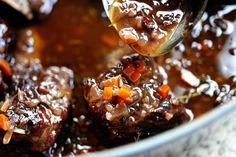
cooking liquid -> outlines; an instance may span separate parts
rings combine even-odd
[[[10,156],[31,156],[70,155],[81,154],[106,149],[111,146],[112,141],[107,141],[105,137],[100,137],[100,129],[93,121],[90,114],[88,113],[81,89],[81,82],[84,77],[96,77],[110,66],[115,64],[120,57],[131,52],[119,38],[114,28],[109,27],[109,21],[106,17],[105,12],[103,11],[101,2],[96,0],[59,0],[52,14],[43,21],[30,23],[16,28],[18,35],[18,40],[16,54],[23,54],[30,58],[39,58],[45,66],[55,65],[62,66],[66,66],[74,70],[76,75],[75,80],[74,96],[70,113],[70,117],[64,126],[63,130],[56,143],[47,151],[42,153],[22,152],[14,148],[3,147],[0,153],[3,157],[5,152]],[[158,63],[172,90],[177,97],[184,95],[191,89],[195,88],[191,82],[200,83],[199,79],[209,75],[212,81],[216,81],[219,86],[230,81],[224,74],[218,70],[216,66],[219,54],[226,41],[229,41],[235,44],[228,36],[234,32],[229,30],[236,18],[236,11],[234,9],[227,13],[227,5],[223,6],[220,1],[211,3],[200,21],[195,27],[193,31],[187,35],[183,42],[178,45],[168,54],[155,59]],[[215,97],[209,94],[192,98],[186,103],[186,107],[193,111],[195,118],[214,108]],[[186,76],[191,76],[192,80],[186,80],[182,76],[187,72],[191,72]],[[236,5],[232,1],[228,1],[231,7]],[[231,52],[232,45],[227,48]]]

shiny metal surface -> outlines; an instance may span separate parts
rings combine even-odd
[[[166,53],[180,42],[191,28],[198,22],[201,17],[202,16],[207,4],[208,0],[185,0],[187,5],[187,10],[183,16],[182,20],[181,21],[175,29],[174,33],[171,35],[170,39],[166,43],[162,45],[162,48],[158,49],[155,54],[152,55],[152,57],[162,55]],[[108,17],[109,17],[109,9],[114,1],[115,0],[102,0],[105,11]],[[189,20],[189,18],[191,14],[191,18]],[[188,25],[191,24],[191,26]]]

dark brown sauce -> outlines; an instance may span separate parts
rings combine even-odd
[[[146,1],[140,0],[135,1],[131,0],[116,0],[111,6],[110,13],[110,17],[112,25],[116,28],[120,36],[123,41],[131,46],[134,50],[143,55],[148,56],[156,56],[156,52],[161,50],[165,43],[169,40],[178,24],[183,21],[183,17],[186,11],[185,2],[181,0],[175,1],[156,1],[150,0]]]
[[[24,53],[30,58],[39,58],[45,66],[55,65],[66,66],[74,70],[76,76],[75,81],[74,98],[69,120],[64,126],[60,137],[57,142],[48,151],[41,153],[31,153],[19,151],[7,154],[10,156],[22,155],[23,156],[52,156],[82,154],[105,149],[110,147],[105,137],[101,139],[97,136],[100,132],[99,127],[93,123],[87,111],[80,86],[82,78],[87,77],[95,77],[116,62],[116,58],[119,58],[125,54],[132,51],[128,48],[123,48],[124,44],[120,40],[113,27],[109,27],[109,22],[104,13],[101,2],[96,0],[59,0],[51,15],[43,21],[31,23],[16,29],[18,33],[18,41],[16,53]],[[188,81],[181,79],[181,68],[188,70],[198,78],[204,78],[208,75],[221,86],[226,83],[232,85],[231,81],[221,74],[216,68],[217,60],[219,53],[227,39],[229,35],[224,27],[224,23],[218,22],[223,19],[230,21],[236,21],[235,10],[223,17],[212,16],[218,11],[223,9],[223,5],[219,1],[215,6],[210,2],[207,13],[205,13],[200,24],[187,36],[185,40],[174,49],[172,53],[155,59],[166,69],[168,77],[168,83],[176,95],[180,96],[188,93],[189,89],[197,89],[190,86]],[[191,109],[196,117],[201,115],[210,110],[215,106],[216,96],[211,97],[204,94],[189,100],[186,107]],[[0,151],[0,156],[7,152]],[[229,4],[235,4],[229,0]]]

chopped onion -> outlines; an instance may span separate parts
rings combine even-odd
[[[17,92],[18,98],[19,101],[23,101],[24,99],[24,92],[19,89],[18,90],[18,94]]]
[[[111,112],[106,112],[106,118],[108,121],[112,121],[117,120],[124,116],[124,117],[128,116],[129,112],[127,106],[124,104],[117,104],[117,105],[113,111]]]
[[[195,87],[199,86],[200,82],[200,81],[193,73],[188,70],[184,69],[182,69],[181,72],[181,76],[182,80],[186,82],[188,84],[193,87]]]
[[[5,133],[5,134],[3,138],[3,144],[9,144],[10,141],[13,133],[13,129],[9,130]]]
[[[165,119],[169,121],[169,120],[173,118],[174,115],[170,113],[165,113]]]
[[[8,99],[6,100],[5,101],[2,105],[0,109],[2,112],[6,112],[10,106],[11,104],[10,100]]]
[[[194,118],[194,115],[192,111],[188,109],[185,109],[186,113],[189,115],[191,122]]]
[[[32,99],[29,101],[27,101],[27,105],[31,108],[32,108],[38,105],[40,102],[38,99]]]
[[[26,135],[26,131],[23,129],[17,128],[15,127],[13,131],[15,133],[24,135],[25,133]]]

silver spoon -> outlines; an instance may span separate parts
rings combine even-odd
[[[23,0],[0,0],[1,1],[7,4],[24,15],[24,16],[30,20],[33,18],[33,14],[31,10],[29,1]]]
[[[201,17],[206,7],[207,3],[208,0],[184,0],[185,5],[186,3],[186,8],[187,8],[181,20],[176,27],[175,27],[173,32],[166,42],[162,43],[159,47],[159,48],[154,50],[154,51],[147,54],[142,54],[148,56],[152,56],[152,57],[161,55],[167,52],[180,42],[184,37],[189,30],[196,24]],[[102,0],[105,11],[110,20],[112,21],[110,16],[110,12],[109,12],[112,5],[116,0]],[[191,25],[191,26],[188,25],[192,24]],[[126,0],[128,1],[130,0]]]

